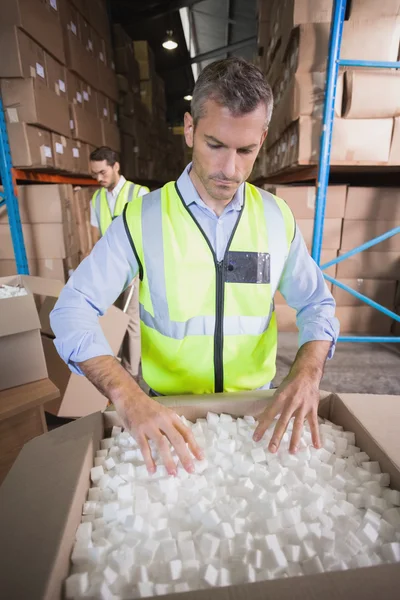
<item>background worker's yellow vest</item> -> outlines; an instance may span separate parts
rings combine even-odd
[[[114,210],[114,214],[112,216],[107,200],[106,188],[102,188],[96,191],[92,198],[92,204],[95,211],[99,209],[100,219],[99,223],[102,237],[115,218],[121,215],[126,204],[139,195],[140,190],[146,190],[147,194],[149,190],[147,187],[127,181],[126,181],[118,195]]]
[[[259,388],[273,379],[276,367],[277,330],[273,298],[283,271],[295,230],[295,224],[291,211],[282,200],[249,184],[245,184],[244,203],[223,260],[218,262],[210,243],[181,198],[176,184],[172,182],[146,196],[144,201],[139,197],[125,207],[124,214],[125,224],[131,235],[131,243],[140,265],[140,308],[142,347],[142,365],[144,379],[153,390],[164,395],[192,393],[201,394],[226,391],[231,392]]]

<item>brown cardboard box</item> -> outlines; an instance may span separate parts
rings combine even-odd
[[[76,254],[79,250],[75,232],[71,235],[66,224],[46,224],[26,224],[22,226],[27,258],[32,259],[63,259],[69,256]],[[13,259],[14,255],[10,232],[8,224],[0,224],[0,241],[1,255],[2,259]]]
[[[85,111],[89,112],[93,115],[97,117],[99,116],[98,113],[97,92],[91,88],[91,86],[83,81],[81,82],[82,88],[82,97],[83,101],[82,106]],[[78,106],[81,105],[77,102]]]
[[[371,251],[358,253],[344,260],[337,265],[337,278],[340,280],[344,278],[400,279],[400,256],[398,252],[378,252],[373,250]],[[339,256],[343,255],[345,251],[340,251]]]
[[[74,166],[74,158],[72,152],[72,148],[73,144],[71,139],[54,133],[51,134],[53,152],[55,168],[69,172],[73,172]]]
[[[120,131],[117,125],[112,124],[102,119],[101,123],[102,141],[102,145],[107,146],[119,153],[121,150],[121,140]]]
[[[342,219],[325,219],[324,228],[324,233],[322,247],[323,249],[336,250],[340,248],[341,246]],[[314,223],[314,219],[297,219],[297,224],[304,238],[305,242],[309,248],[312,244],[312,240]]]
[[[72,223],[72,214],[71,210],[73,193],[71,184],[36,184],[34,185],[19,185],[17,191],[20,217],[21,223],[26,224],[51,223]],[[0,223],[8,223],[8,218],[6,209],[0,207]]]
[[[54,430],[28,443],[22,451],[0,489],[0,500],[3,508],[0,529],[1,538],[8,540],[8,550],[3,559],[1,586],[6,597],[61,599],[64,581],[70,571],[70,556],[77,528],[81,520],[82,507],[87,497],[95,451],[100,447],[100,440],[108,435],[113,425],[122,424],[115,413],[107,411],[94,414]],[[192,600],[238,600],[251,599],[301,600],[312,597],[330,600],[358,599],[373,600],[380,598],[396,600],[400,583],[400,571],[397,563],[298,577],[292,580],[283,578],[224,588],[212,588],[186,594]],[[378,461],[383,471],[388,472],[394,489],[400,489],[399,431],[400,423],[399,398],[395,396],[356,394],[337,395],[325,392],[320,392],[319,415],[355,433],[357,446],[367,453],[373,461]],[[256,417],[266,408],[273,394],[273,390],[235,394],[166,398],[162,402],[191,421],[205,417],[208,411],[229,413],[236,417],[250,414]],[[21,501],[21,489],[28,482],[32,482],[28,501]],[[180,595],[172,593],[168,599],[179,600]],[[41,554],[37,550],[37,539],[41,539]]]
[[[0,77],[3,78],[11,77],[38,78],[46,83],[45,66],[45,52],[37,43],[16,27],[4,27],[3,22],[0,26],[0,54],[3,57],[0,64]]]
[[[67,71],[64,65],[60,63],[47,53],[45,53],[45,66],[46,72],[47,82],[48,88],[64,99],[68,99],[67,80]]]
[[[26,123],[40,126],[63,135],[69,135],[70,131],[69,126],[69,116],[67,99],[60,96],[46,86],[32,78],[26,79],[3,79],[1,82],[1,89],[6,116],[7,123]]]
[[[68,101],[71,103],[83,105],[83,92],[82,88],[83,82],[76,74],[71,72],[72,71],[67,70],[67,93]]]
[[[90,16],[89,20],[93,27],[98,33],[102,37],[110,40],[111,36],[110,23],[105,3],[101,0],[92,0],[89,4]]]
[[[98,77],[99,82],[98,86],[108,97],[117,102],[119,98],[116,75],[114,70],[99,59],[97,59]]]
[[[34,279],[26,276],[13,276],[0,278],[0,285],[9,285],[23,287],[27,290],[28,295],[6,299],[1,299],[0,351],[0,390],[6,389],[46,378],[47,372],[40,335],[40,323],[33,295],[36,288]]]
[[[101,122],[96,116],[82,109],[79,105],[72,104],[70,105],[71,117],[71,125],[73,125],[73,138],[94,146],[98,147],[102,145],[102,141]]]
[[[119,118],[121,133],[129,135],[133,137],[136,135],[136,123],[135,119],[128,117],[124,115],[120,115],[120,120]]]
[[[47,432],[47,428],[43,404],[59,397],[59,392],[49,379],[44,379],[17,387],[0,392],[0,486],[25,443],[37,436]]]
[[[59,356],[52,340],[43,336],[43,345],[50,378],[60,390],[61,399],[46,405],[46,411],[61,417],[81,417],[106,408],[108,401],[86,378],[72,373],[67,366]],[[118,353],[124,337],[129,320],[129,317],[115,306],[111,306],[104,316],[100,318],[100,324],[113,353]],[[44,305],[43,312],[47,311],[49,307]],[[46,319],[41,313],[41,318],[45,323]]]
[[[265,186],[271,193],[283,199],[288,205],[293,213],[295,219],[313,219],[315,211],[315,203],[316,189],[314,186],[302,185],[283,185],[281,186]],[[330,219],[340,219],[344,217],[345,212],[347,189],[347,185],[329,185],[327,192],[327,197],[325,214],[325,218]]]
[[[335,118],[332,141],[331,163],[337,165],[350,163],[375,164],[387,164],[389,157],[393,125],[393,119],[345,119]],[[284,158],[283,167],[298,164],[312,164],[317,162],[319,147],[321,122],[310,117],[301,117],[286,130],[286,140],[282,152]],[[370,143],[373,138],[374,144]]]
[[[371,279],[365,279],[360,278],[356,279],[341,279],[340,282],[360,293],[390,309],[393,310],[397,282],[393,280]],[[349,293],[337,286],[333,286],[333,293],[337,306],[364,306],[365,304]]]
[[[90,171],[88,157],[88,151],[87,144],[81,142],[77,140],[71,140],[71,148],[73,160],[73,172],[79,174],[86,175],[90,174]]]
[[[99,83],[97,61],[93,54],[85,49],[85,48],[78,37],[71,28],[67,24],[64,28],[64,38],[66,47],[67,65],[69,69],[81,77],[94,88],[99,88]]]
[[[387,17],[398,16],[400,13],[400,4],[399,0],[385,0],[382,2],[378,3],[374,0],[351,0],[350,7],[350,19],[358,20],[369,19],[379,19],[383,17]]]
[[[19,168],[26,167],[43,167],[50,168],[54,167],[54,160],[51,145],[51,136],[49,132],[39,128],[22,123],[12,123],[7,126],[13,167]]]
[[[110,110],[108,98],[102,93],[100,92],[96,92],[97,110],[97,114],[98,118],[102,120],[109,121],[109,110]]]
[[[395,222],[391,221],[378,221],[346,220],[345,218],[343,225],[342,243],[341,250],[350,250],[363,244],[368,241],[385,233],[395,227],[400,226],[400,221]],[[370,249],[374,251],[389,252],[400,251],[400,235],[395,235]]]
[[[29,259],[28,262],[29,271],[30,275],[46,279],[58,280],[65,284],[71,272],[76,269],[80,262],[80,258],[78,254],[74,255],[74,256],[63,259]],[[17,275],[15,260],[7,259],[9,260],[0,260],[0,277],[3,277],[13,275]]]
[[[348,190],[345,214],[344,216],[346,220],[367,220],[374,221],[387,220],[400,221],[400,188],[378,187],[356,187],[350,186]]]
[[[354,59],[354,56],[361,60],[386,61],[397,61],[399,52],[400,32],[400,16],[395,17],[383,18],[377,20],[373,18],[369,20],[355,20],[345,21],[343,29],[343,36],[341,54],[341,59]]]
[[[367,305],[361,306],[338,306],[335,313],[340,323],[340,330],[341,334],[364,334],[389,335],[392,323],[392,319],[379,311]]]
[[[32,38],[58,60],[65,64],[65,56],[60,18],[57,8],[57,2],[44,2],[40,0],[3,0],[0,4],[2,11],[1,25],[2,27],[15,25],[22,29]],[[1,53],[3,63],[7,54]],[[10,53],[11,49],[7,51]]]
[[[389,165],[400,165],[400,117],[394,118],[394,126],[391,146],[389,160]]]
[[[344,107],[343,116],[347,118],[388,118],[400,115],[400,79],[399,75],[396,71],[358,70],[344,72]]]

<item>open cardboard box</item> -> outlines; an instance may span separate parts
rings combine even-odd
[[[0,285],[7,285],[20,287],[26,289],[27,295],[0,300],[0,390],[6,389],[47,378],[47,372],[40,334],[40,323],[37,308],[38,296],[51,294],[62,284],[37,277],[15,275],[0,278]]]
[[[100,445],[100,441],[119,420],[116,412],[94,413],[35,439],[25,446],[0,489],[0,540],[7,540],[7,546],[1,560],[0,587],[3,597],[15,600],[60,600],[63,596],[63,581],[69,575],[71,551],[90,483],[90,469],[93,465],[94,454]],[[388,564],[373,567],[253,583],[164,596],[165,600],[244,600],[248,598],[256,600],[357,600],[398,599],[400,586],[400,564]],[[390,474],[392,487],[400,490],[400,397],[353,394],[337,395],[321,391],[319,414],[355,433],[357,445],[380,463],[382,470]],[[264,409],[273,391],[164,398],[162,402],[191,420],[206,416],[207,411],[224,412],[237,416],[248,414],[256,416]],[[27,495],[21,493],[21,489],[30,490]]]

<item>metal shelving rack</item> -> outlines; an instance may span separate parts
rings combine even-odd
[[[319,159],[317,179],[317,187],[312,252],[312,256],[316,262],[320,263],[324,224],[327,189],[330,171],[330,161],[336,90],[339,67],[400,69],[400,62],[389,62],[350,60],[340,59],[340,53],[347,0],[334,0],[330,36],[327,69],[327,76]],[[400,316],[355,290],[324,273],[326,280],[345,290],[363,302],[399,322]],[[323,270],[373,246],[395,235],[400,233],[400,227],[397,227],[321,266]],[[374,336],[341,336],[338,341],[349,342],[400,342],[400,337]]]
[[[31,170],[13,169],[3,105],[2,100],[0,95],[0,174],[4,192],[0,194],[0,207],[6,205],[16,264],[18,274],[29,274],[28,262],[25,249],[17,195],[17,181],[48,183],[69,183],[75,185],[95,185],[95,182],[89,177],[82,177],[70,175],[62,175],[55,173],[44,173]]]

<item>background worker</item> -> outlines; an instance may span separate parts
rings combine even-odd
[[[114,219],[122,213],[126,203],[131,201],[135,198],[149,193],[149,188],[126,180],[120,172],[120,166],[117,153],[108,147],[99,147],[90,154],[90,162],[91,174],[98,182],[101,188],[94,193],[91,203],[91,225],[93,242],[95,243],[104,235]],[[122,363],[124,367],[133,377],[137,378],[139,373],[140,359],[140,329],[138,287],[138,279],[136,278],[131,286],[127,288],[122,297],[122,303],[120,307],[124,309],[127,303],[126,312],[130,319],[122,347]]]
[[[169,441],[188,472],[193,472],[194,466],[187,445],[196,459],[203,455],[190,430],[184,426],[175,413],[145,394],[115,359],[98,326],[98,315],[103,313],[135,275],[139,273],[143,376],[155,393],[167,395],[193,393],[229,392],[269,388],[276,372],[277,328],[274,306],[274,294],[278,288],[290,306],[296,309],[300,348],[289,374],[274,394],[273,401],[260,417],[254,438],[259,440],[272,420],[280,414],[269,444],[270,451],[276,452],[290,419],[295,417],[290,446],[292,453],[297,450],[304,421],[309,421],[314,447],[320,446],[317,412],[320,385],[326,359],[333,353],[338,333],[338,322],[334,315],[335,303],[325,283],[322,273],[310,256],[290,210],[284,201],[246,182],[266,136],[273,105],[272,91],[258,68],[242,59],[232,57],[209,65],[202,71],[194,90],[190,113],[185,114],[184,132],[187,144],[193,148],[193,159],[178,180],[128,204],[122,216],[117,218],[86,260],[74,273],[63,290],[51,317],[56,347],[73,372],[85,374],[94,385],[113,402],[124,424],[137,440],[150,473],[156,469],[148,441],[155,442],[169,474],[176,474]]]

